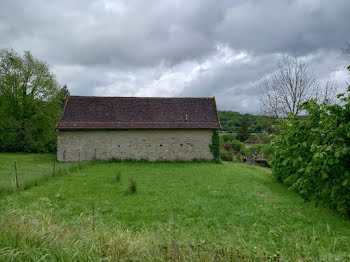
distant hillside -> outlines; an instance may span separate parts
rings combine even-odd
[[[251,132],[256,133],[260,133],[264,131],[264,130],[269,133],[272,133],[272,126],[275,122],[275,118],[266,116],[246,114],[240,114],[239,112],[229,111],[219,111],[219,116],[222,129],[223,132],[237,132],[238,129],[244,117],[247,121],[251,130]]]

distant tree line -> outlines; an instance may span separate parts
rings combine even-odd
[[[0,151],[15,152],[52,152],[56,150],[56,133],[55,126],[60,116],[65,99],[69,92],[67,87],[60,88],[53,74],[51,73],[47,64],[33,57],[31,53],[27,51],[21,56],[13,50],[0,50]]]
[[[241,114],[237,112],[231,111],[219,111],[219,117],[222,128],[222,132],[227,132],[238,133],[240,128],[243,124],[248,126],[250,133],[261,133],[265,132],[270,134],[274,132],[273,125],[277,124],[276,123],[276,118],[272,116],[253,115],[249,114]]]

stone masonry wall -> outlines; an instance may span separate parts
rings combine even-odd
[[[88,131],[59,131],[57,145],[57,157],[59,161],[79,161],[79,154],[81,161],[95,159],[105,160],[113,158],[120,159],[144,159],[152,161],[161,160],[176,160],[189,161],[195,159],[212,160],[213,158],[209,148],[211,141],[213,130],[95,130],[97,131],[90,130]]]

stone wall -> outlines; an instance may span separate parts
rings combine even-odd
[[[57,157],[59,161],[80,161],[95,159],[105,160],[113,158],[120,159],[144,159],[152,161],[161,160],[176,160],[189,161],[195,159],[211,160],[213,157],[209,148],[211,141],[213,130],[175,130],[117,130],[59,131],[57,145]]]

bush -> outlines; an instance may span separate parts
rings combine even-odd
[[[225,161],[232,161],[232,154],[225,149],[226,148],[221,148],[220,151],[220,158]]]
[[[242,152],[244,149],[244,143],[238,140],[234,139],[233,138],[230,142],[231,146],[232,146],[232,150],[236,152]]]
[[[235,134],[231,133],[223,133],[221,136],[223,140],[224,143],[230,143],[231,141],[236,139],[236,138]]]
[[[220,163],[220,140],[219,135],[217,130],[214,130],[213,133],[212,138],[212,142],[209,146],[211,152],[214,158],[214,160],[216,163]]]
[[[341,99],[341,104],[330,105],[324,104],[319,104],[312,100],[302,106],[308,114],[304,119],[294,116],[289,116],[289,120],[281,120],[280,135],[273,140],[275,151],[271,164],[274,173],[277,178],[302,196],[305,200],[314,200],[318,203],[326,205],[344,215],[350,217],[350,102],[350,86],[347,97],[343,94],[337,96]]]
[[[235,156],[235,160],[238,162],[243,162],[243,157],[241,153],[239,153]]]
[[[137,185],[135,180],[134,179],[130,179],[127,192],[130,194],[136,194],[137,192]]]
[[[253,144],[252,146],[246,149],[245,150],[245,154],[249,157],[253,157],[255,154],[255,156],[262,153],[262,151],[263,145],[261,144]]]

